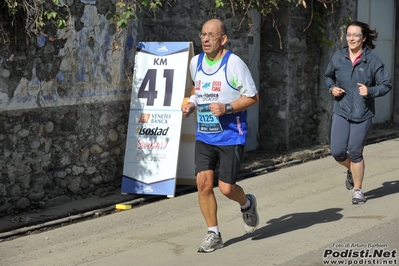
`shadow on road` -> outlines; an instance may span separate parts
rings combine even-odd
[[[367,199],[367,200],[374,199],[382,197],[399,192],[399,180],[394,180],[396,181],[392,181],[384,182],[381,187],[365,192],[364,194]]]
[[[267,238],[286,233],[297,230],[307,228],[315,224],[331,222],[339,220],[344,216],[338,212],[344,210],[341,208],[331,208],[315,212],[310,212],[296,213],[288,214],[278,218],[269,220],[266,224],[266,226],[260,228],[251,234],[247,234],[234,238],[227,240],[224,244],[225,248],[227,246],[244,240],[250,238],[253,240],[259,240]]]

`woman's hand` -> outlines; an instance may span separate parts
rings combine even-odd
[[[346,93],[344,92],[346,91],[341,88],[337,87],[333,87],[331,91],[331,94],[336,97],[338,97],[342,96],[342,94]]]
[[[357,83],[357,84],[359,87],[359,94],[364,97],[368,96],[369,91],[368,88],[368,87],[361,83]]]

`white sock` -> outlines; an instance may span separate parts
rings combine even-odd
[[[218,235],[219,235],[219,231],[218,226],[211,226],[213,227],[208,227],[208,231],[212,231],[216,233]]]
[[[245,205],[241,206],[241,209],[244,210],[248,209],[251,205],[251,203],[249,199],[247,199],[247,203],[246,201]]]

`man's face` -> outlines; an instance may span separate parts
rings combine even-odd
[[[223,49],[223,45],[225,44],[227,40],[227,36],[224,34],[222,34],[221,25],[216,21],[211,20],[205,23],[202,28],[202,34],[201,41],[203,50],[208,56],[211,59],[218,54],[219,51]]]

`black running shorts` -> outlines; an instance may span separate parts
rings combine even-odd
[[[195,174],[202,171],[209,170],[215,170],[219,162],[219,173],[218,178],[219,180],[229,184],[235,184],[237,178],[244,149],[244,145],[220,146],[216,146],[207,144],[200,141],[196,141],[195,148]]]

